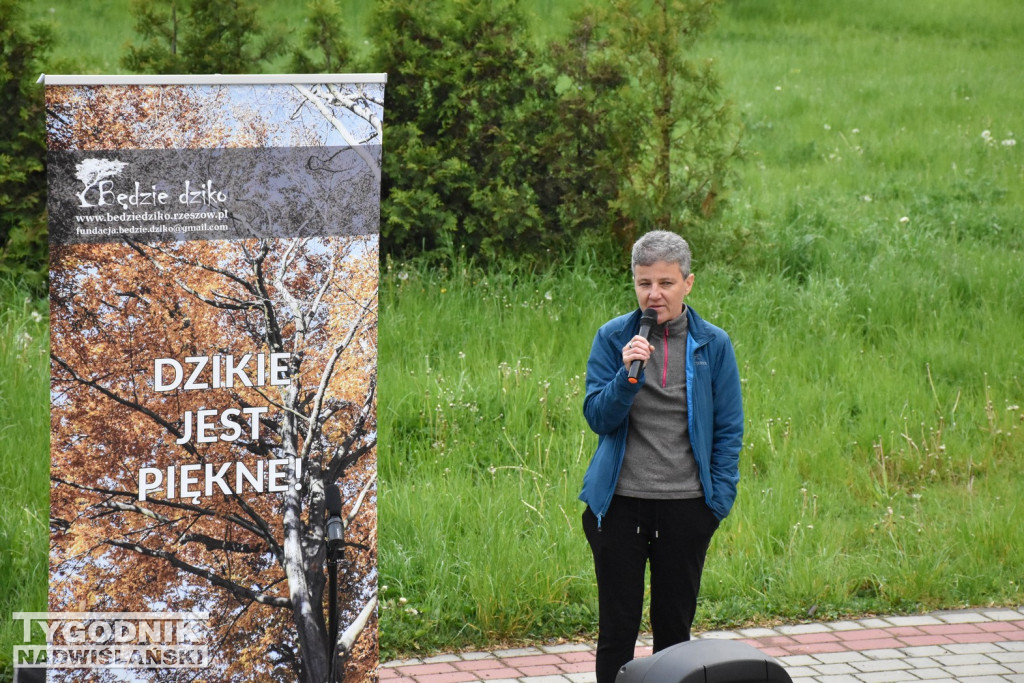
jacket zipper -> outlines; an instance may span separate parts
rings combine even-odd
[[[668,360],[668,338],[669,334],[668,327],[667,324],[664,329],[664,340],[663,347],[664,356],[662,380],[662,388],[666,388],[667,384]]]

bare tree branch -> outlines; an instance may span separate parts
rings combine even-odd
[[[259,308],[259,304],[252,302],[244,302],[240,304],[219,301],[202,295],[198,291],[170,275],[169,278],[175,285],[195,298],[212,307],[225,310],[249,310]],[[167,269],[144,250],[135,243],[128,242],[129,245],[152,264],[162,274],[167,274]]]
[[[67,361],[51,353],[50,357],[68,373],[75,382],[93,389],[108,397],[117,403],[146,416],[178,439],[182,436],[176,425],[166,420],[161,416],[143,405],[125,398],[94,380],[84,378],[77,373]],[[180,446],[194,456],[199,457],[193,446],[187,443]]]
[[[370,301],[372,301],[372,296],[363,308],[359,318],[353,323],[346,337],[335,346],[323,372],[310,415],[312,421],[307,430],[306,439],[303,445],[302,457],[307,458],[313,442],[312,436],[315,425],[321,410],[324,398],[338,360],[346,348],[351,344],[362,324]]]
[[[352,136],[347,129],[324,102],[304,85],[296,84],[294,86],[321,114],[364,161],[373,173],[375,179],[379,184],[381,177],[380,166],[363,145]]]
[[[237,284],[250,293],[256,295],[255,291],[249,282],[232,272],[222,268],[218,268],[196,261],[186,259],[175,253],[167,250],[158,245],[150,245],[149,248],[162,254],[176,261],[180,264],[186,265],[204,270],[220,275]]]
[[[378,599],[375,594],[366,604],[356,619],[340,636],[337,645],[337,649],[340,655],[347,656],[350,652],[356,641],[364,629],[376,610]]]
[[[377,379],[375,373],[370,379],[370,383],[366,395],[363,406],[353,427],[343,442],[339,445],[327,466],[328,480],[334,480],[352,463],[356,461],[359,457],[373,448],[376,444],[375,438],[368,444],[355,451],[351,450],[357,439],[366,435],[365,426],[373,414],[372,406],[375,394]]]
[[[336,103],[344,107],[369,123],[373,127],[378,138],[382,137],[382,122],[372,109],[362,103],[363,97],[357,97],[343,93],[339,90],[335,84],[328,84],[327,86],[329,91],[333,96]]]
[[[127,512],[135,512],[161,522],[173,522],[170,518],[153,511],[145,507],[135,504],[130,504],[109,500],[99,504],[103,507],[113,510]]]
[[[356,462],[362,457],[373,450],[376,446],[376,439],[372,438],[368,443],[353,451],[351,451],[344,457],[335,456],[330,463],[327,469],[327,476],[333,479],[337,479],[350,466]]]
[[[151,549],[136,543],[130,543],[107,539],[104,544],[129,550],[144,555],[165,560],[173,566],[206,580],[216,586],[227,589],[237,597],[276,607],[291,607],[291,600],[287,598],[267,595],[263,593],[254,591],[212,572],[190,564],[178,558],[175,554],[164,551]]]
[[[162,499],[153,498],[146,501],[153,506],[157,505],[186,511],[203,516],[209,516],[228,521],[252,533],[267,543],[275,554],[280,554],[280,548],[269,529],[265,531],[247,520],[232,514],[222,514],[207,508],[186,503]],[[138,491],[123,491],[83,485],[57,477],[51,476],[51,481],[77,489],[106,495],[127,497],[138,500]]]
[[[190,543],[199,543],[205,546],[209,550],[219,550],[249,554],[256,554],[265,552],[266,550],[257,546],[238,542],[216,539],[204,534],[193,534],[189,533],[182,536],[179,542],[183,544]]]
[[[376,472],[367,481],[357,498],[350,512],[346,517],[344,521],[344,528],[347,530],[358,514],[360,508],[366,495],[376,480]]]

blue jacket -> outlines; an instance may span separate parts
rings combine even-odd
[[[688,329],[686,352],[687,410],[691,445],[697,464],[707,504],[720,521],[728,515],[735,500],[739,478],[738,464],[744,424],[739,374],[731,341],[723,330],[703,320],[687,305]],[[588,504],[600,523],[612,500],[625,453],[630,408],[645,379],[642,373],[638,384],[629,384],[622,358],[622,349],[639,330],[640,309],[605,323],[595,336],[587,366],[584,415],[591,428],[598,436],[598,445],[584,476],[580,500]]]

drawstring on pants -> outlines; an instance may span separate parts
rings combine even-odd
[[[649,505],[653,507],[655,515],[654,516],[654,539],[659,539],[659,533],[660,524],[659,513],[659,504],[654,500],[640,502],[637,507],[636,520],[637,524],[636,529],[636,534],[641,535],[641,518],[640,505]]]

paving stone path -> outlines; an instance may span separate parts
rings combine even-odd
[[[796,683],[880,683],[923,680],[974,683],[1024,683],[1024,606],[1011,608],[946,611],[914,616],[902,616],[701,633],[698,638],[740,640],[777,659]],[[469,683],[483,681],[494,683],[593,683],[594,649],[592,642],[480,652],[467,652],[384,663],[379,670],[381,683]],[[638,639],[636,656],[652,654],[650,636]]]

